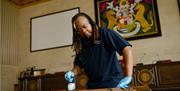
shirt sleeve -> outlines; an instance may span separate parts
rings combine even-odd
[[[115,49],[113,50],[116,50],[121,56],[123,49],[124,48],[127,46],[133,46],[119,34],[115,31],[107,29],[106,27],[104,30],[106,33],[106,40],[109,46],[113,48]]]
[[[74,61],[74,65],[78,65],[80,68],[83,68],[83,64],[79,57],[79,55],[76,55]]]

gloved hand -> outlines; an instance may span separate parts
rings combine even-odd
[[[124,77],[124,78],[120,80],[119,85],[118,83],[117,88],[124,88],[122,89],[128,88],[128,84],[131,82],[132,78],[131,76],[128,76]]]
[[[75,75],[73,71],[69,71],[65,73],[65,79],[69,82],[73,82],[74,78]]]

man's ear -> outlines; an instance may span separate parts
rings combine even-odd
[[[77,29],[75,23],[74,22],[73,26],[76,31]]]

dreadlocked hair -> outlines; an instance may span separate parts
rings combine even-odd
[[[73,35],[73,41],[72,45],[73,51],[75,51],[76,54],[78,54],[82,51],[82,47],[83,47],[81,42],[81,38],[79,33],[78,33],[76,29],[75,24],[76,19],[80,16],[83,16],[88,19],[89,22],[92,27],[93,32],[92,37],[93,38],[91,38],[93,43],[96,44],[96,41],[100,40],[99,39],[98,27],[95,22],[91,19],[91,17],[86,14],[81,12],[82,13],[79,13],[72,17],[72,21]]]

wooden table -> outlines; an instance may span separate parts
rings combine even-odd
[[[83,89],[79,90],[81,89],[77,90],[73,90],[76,91],[152,91],[149,87],[145,86],[138,86],[136,87],[132,87],[128,89],[112,88],[108,88],[100,89]],[[54,91],[68,91],[66,90],[51,90]]]

